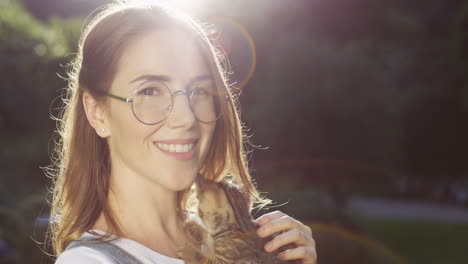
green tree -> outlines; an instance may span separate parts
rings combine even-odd
[[[60,91],[66,84],[58,75],[65,76],[65,67],[69,55],[75,50],[81,25],[79,19],[63,21],[54,17],[47,23],[42,23],[33,18],[17,1],[0,1],[0,151],[0,165],[1,169],[0,180],[0,238],[13,250],[7,259],[0,259],[1,263],[37,263],[43,253],[33,239],[43,242],[43,230],[36,226],[36,217],[46,212],[46,192],[45,187],[49,182],[40,167],[49,165],[48,144],[56,123],[50,118],[50,114],[57,114],[58,99],[52,106],[52,101],[60,96]],[[38,231],[36,237],[34,231]]]

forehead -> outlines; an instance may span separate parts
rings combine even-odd
[[[176,81],[185,82],[196,76],[203,75],[208,73],[208,69],[203,59],[200,49],[195,36],[180,29],[172,28],[167,28],[148,32],[134,39],[125,47],[117,64],[117,68],[114,83],[128,83],[132,80],[142,75],[148,74],[165,75]]]

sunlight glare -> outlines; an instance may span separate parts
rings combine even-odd
[[[167,5],[181,10],[189,14],[192,14],[197,12],[203,5],[201,0],[159,0],[162,2]]]

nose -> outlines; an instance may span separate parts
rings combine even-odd
[[[186,90],[178,90],[173,95],[173,102],[171,111],[166,122],[168,126],[172,128],[183,127],[189,128],[189,127],[193,126],[196,121],[194,114],[191,109]]]

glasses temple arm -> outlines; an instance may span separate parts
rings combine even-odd
[[[117,99],[124,102],[131,102],[134,100],[131,98],[126,98],[118,96],[108,93],[106,93],[107,96]]]

